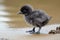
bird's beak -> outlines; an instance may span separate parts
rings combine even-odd
[[[18,12],[16,13],[18,14],[22,14],[22,12],[20,11]]]
[[[52,18],[52,16],[50,16],[49,19],[50,21]]]

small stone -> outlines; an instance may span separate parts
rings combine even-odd
[[[60,27],[57,27],[56,29],[56,33],[60,34]]]
[[[54,30],[52,30],[48,33],[51,34],[56,34],[56,31]]]
[[[60,30],[60,27],[57,27],[56,30]]]
[[[59,34],[60,34],[60,30],[56,30],[56,33]]]

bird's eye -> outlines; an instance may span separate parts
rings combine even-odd
[[[24,12],[27,12],[27,10],[24,10]]]

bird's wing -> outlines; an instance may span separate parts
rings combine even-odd
[[[49,16],[43,11],[39,11],[41,10],[37,11],[34,11],[34,12],[31,17],[35,20],[33,21],[41,22],[41,23],[49,18]]]

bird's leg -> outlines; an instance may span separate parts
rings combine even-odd
[[[41,27],[39,27],[38,32],[37,30],[36,34],[40,34]]]
[[[35,33],[35,27],[31,30],[30,30],[26,32]]]
[[[35,27],[31,30],[34,32],[35,32]]]

